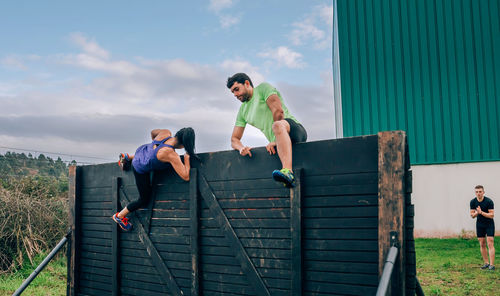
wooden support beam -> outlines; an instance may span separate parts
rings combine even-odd
[[[219,203],[218,202],[216,197],[205,178],[202,174],[199,174],[199,184],[200,192],[205,202],[209,208],[212,214],[214,219],[218,224],[225,236],[235,254],[236,259],[239,261],[242,271],[246,274],[251,286],[255,288],[258,295],[270,296],[270,293],[260,276],[236,234]]]
[[[302,295],[303,270],[302,265],[302,216],[301,212],[302,206],[301,198],[302,182],[302,169],[295,169],[294,173],[296,180],[296,186],[290,189],[290,201],[291,211],[290,215],[291,245],[291,260],[292,264],[291,277],[291,295]]]
[[[199,221],[198,198],[198,172],[196,168],[192,168],[190,172],[190,223],[190,228],[191,232],[190,236],[191,254],[191,296],[199,296],[199,244],[198,240],[199,236]]]
[[[77,290],[78,276],[77,266],[79,266],[78,261],[80,234],[80,183],[81,171],[80,167],[74,166],[69,166],[69,197],[69,223],[71,231],[70,244],[69,243],[70,249],[68,252],[67,265],[68,274],[67,272],[67,295],[72,296],[76,295]]]
[[[378,238],[379,260],[379,279],[382,274],[383,267],[389,250],[391,246],[390,239],[390,232],[394,231],[398,233],[398,242],[400,250],[394,273],[397,278],[397,282],[392,286],[397,287],[397,291],[392,290],[392,295],[405,295],[405,241],[405,230],[404,226],[405,208],[405,173],[407,168],[406,159],[406,134],[402,131],[396,131],[392,132],[382,132],[378,133],[378,145],[379,149],[378,160],[378,170],[379,174],[378,191]]]
[[[114,223],[115,224],[112,229],[111,244],[112,252],[111,250],[112,268],[112,296],[116,296],[120,295],[120,278],[119,261],[120,257],[119,246],[119,228],[118,224]],[[112,182],[112,207],[113,213],[120,211],[120,201],[119,197],[120,193],[121,179],[120,177],[113,177]]]
[[[139,239],[144,245],[153,265],[160,274],[161,278],[167,286],[167,289],[174,295],[184,295],[183,291],[181,290],[163,259],[156,248],[146,232],[142,222],[138,219],[136,215],[133,214],[129,216],[133,222],[133,226],[138,235]],[[122,205],[126,205],[130,202],[125,192],[121,186],[121,188],[120,201]]]

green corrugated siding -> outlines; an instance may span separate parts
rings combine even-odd
[[[499,140],[500,136],[500,0],[337,0],[338,25],[342,102],[343,129],[344,137],[375,133],[379,131],[400,129],[408,132],[411,160],[413,164],[500,160]]]

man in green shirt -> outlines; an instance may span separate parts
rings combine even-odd
[[[293,187],[295,180],[292,169],[292,144],[298,142],[305,142],[307,139],[307,134],[304,128],[290,113],[284,103],[280,93],[274,87],[267,83],[262,83],[254,88],[251,79],[244,73],[238,73],[228,78],[227,86],[238,100],[243,102],[239,110],[231,138],[231,146],[235,149],[239,151],[242,156],[251,156],[251,148],[240,143],[247,123],[261,130],[269,141],[269,144],[265,147],[270,154],[275,154],[277,151],[282,164],[282,169],[273,171],[272,175],[275,180],[283,183],[288,187]]]

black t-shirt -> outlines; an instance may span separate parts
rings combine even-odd
[[[479,206],[480,206],[482,211],[486,213],[488,213],[490,209],[494,209],[494,205],[493,201],[489,198],[485,196],[484,195],[483,201],[481,202],[480,203],[476,197],[471,200],[470,205],[470,210],[475,209]],[[477,215],[477,224],[484,226],[488,226],[492,223],[494,223],[494,219],[487,218],[481,215]]]

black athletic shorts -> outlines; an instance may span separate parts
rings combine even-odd
[[[307,133],[304,127],[300,124],[289,118],[285,118],[285,120],[289,123],[290,127],[290,133],[289,133],[291,140],[292,143],[305,142],[307,139]]]
[[[482,225],[476,224],[476,229],[477,237],[485,237],[486,235],[489,237],[494,237],[495,233],[495,227],[494,223],[490,223],[489,225]]]

